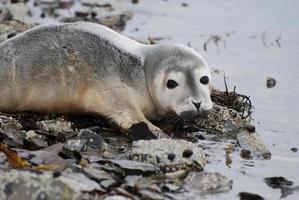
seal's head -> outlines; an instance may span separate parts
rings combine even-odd
[[[147,86],[150,92],[151,97],[160,115],[166,114],[170,112],[174,112],[179,116],[185,118],[193,118],[212,108],[212,102],[210,96],[210,83],[211,77],[209,68],[203,58],[193,49],[179,45],[158,45],[152,48],[145,61],[145,71],[147,82]]]

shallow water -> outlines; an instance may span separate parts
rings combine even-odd
[[[224,73],[227,78],[227,82],[230,89],[237,85],[237,92],[245,94],[250,96],[254,106],[253,121],[264,142],[270,149],[272,153],[272,160],[243,160],[236,151],[232,155],[232,163],[230,168],[225,165],[225,142],[222,147],[218,144],[208,151],[209,154],[215,155],[213,161],[205,167],[206,171],[218,171],[234,179],[233,189],[228,193],[207,196],[208,199],[236,199],[239,192],[245,191],[261,195],[266,199],[279,199],[281,194],[280,190],[270,188],[263,181],[263,177],[282,176],[294,182],[294,186],[299,185],[299,152],[293,153],[290,148],[294,147],[299,148],[299,108],[297,104],[299,96],[299,89],[297,82],[299,71],[298,59],[299,45],[299,1],[284,1],[274,0],[232,1],[213,0],[209,1],[193,0],[188,1],[189,7],[182,7],[183,1],[175,0],[171,1],[141,1],[137,4],[123,3],[134,11],[134,17],[128,24],[124,32],[126,35],[141,39],[149,36],[155,38],[164,38],[159,43],[176,43],[189,44],[200,52],[204,56],[211,67],[221,70],[219,74],[214,74],[213,84],[217,88],[224,88],[223,79]],[[278,84],[269,90],[266,86],[266,76],[274,77]],[[204,50],[204,44],[212,34],[221,38],[218,42],[218,46],[212,42],[208,43],[206,47],[207,51]],[[286,197],[285,199],[299,199],[299,191]]]

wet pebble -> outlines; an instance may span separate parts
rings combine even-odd
[[[253,158],[259,158],[270,159],[271,157],[271,153],[270,151],[265,145],[262,141],[259,135],[255,132],[250,132],[246,130],[242,132],[237,135],[237,140],[239,144],[242,149],[241,152],[241,156],[244,156],[242,157],[248,159]]]
[[[86,140],[86,145],[92,148],[97,150],[101,150],[104,147],[105,143],[104,139],[98,134],[94,132],[87,129],[82,129],[84,130],[81,130],[78,136],[80,140]]]
[[[37,150],[48,146],[48,143],[47,142],[40,138],[34,137],[36,138],[30,138],[28,139],[26,138],[23,140],[24,148],[31,150]]]
[[[17,33],[15,32],[11,32],[13,33],[9,33],[7,36],[7,39],[9,39],[17,35]]]
[[[260,195],[246,192],[240,192],[239,194],[240,200],[263,200],[265,199],[261,196]]]
[[[274,88],[272,87],[276,86],[277,82],[274,78],[270,77],[267,77],[266,84],[268,89],[269,88]]]
[[[184,188],[189,191],[205,193],[212,193],[225,192],[230,191],[232,187],[233,181],[229,179],[225,176],[220,174],[221,173],[199,172],[201,173],[195,172],[190,172],[184,181]]]
[[[184,2],[180,5],[182,5],[182,7],[189,7],[189,4]]]

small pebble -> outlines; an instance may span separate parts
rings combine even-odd
[[[290,149],[292,150],[291,151],[295,153],[299,150],[298,149],[294,147]]]
[[[267,88],[272,88],[276,85],[277,81],[273,78],[271,77],[267,77]]]
[[[184,3],[181,4],[183,8],[184,7],[189,7],[189,4],[184,2]]]
[[[173,153],[169,153],[168,155],[168,159],[171,161],[173,161],[175,159],[176,155]]]
[[[193,152],[191,149],[185,149],[183,152],[183,157],[188,158],[192,156]]]
[[[17,33],[15,32],[11,32],[13,33],[9,33],[7,36],[8,39],[13,37],[17,35]]]

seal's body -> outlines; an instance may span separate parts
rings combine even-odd
[[[0,111],[6,112],[29,111],[64,113],[73,112],[88,112],[100,114],[110,119],[126,131],[134,124],[144,122],[148,125],[150,130],[157,135],[161,131],[147,120],[154,119],[162,115],[173,112],[183,116],[187,114],[192,116],[212,107],[209,90],[206,81],[202,83],[203,78],[208,79],[210,75],[207,65],[195,51],[179,45],[144,45],[123,36],[101,25],[84,22],[36,27],[0,44]]]

